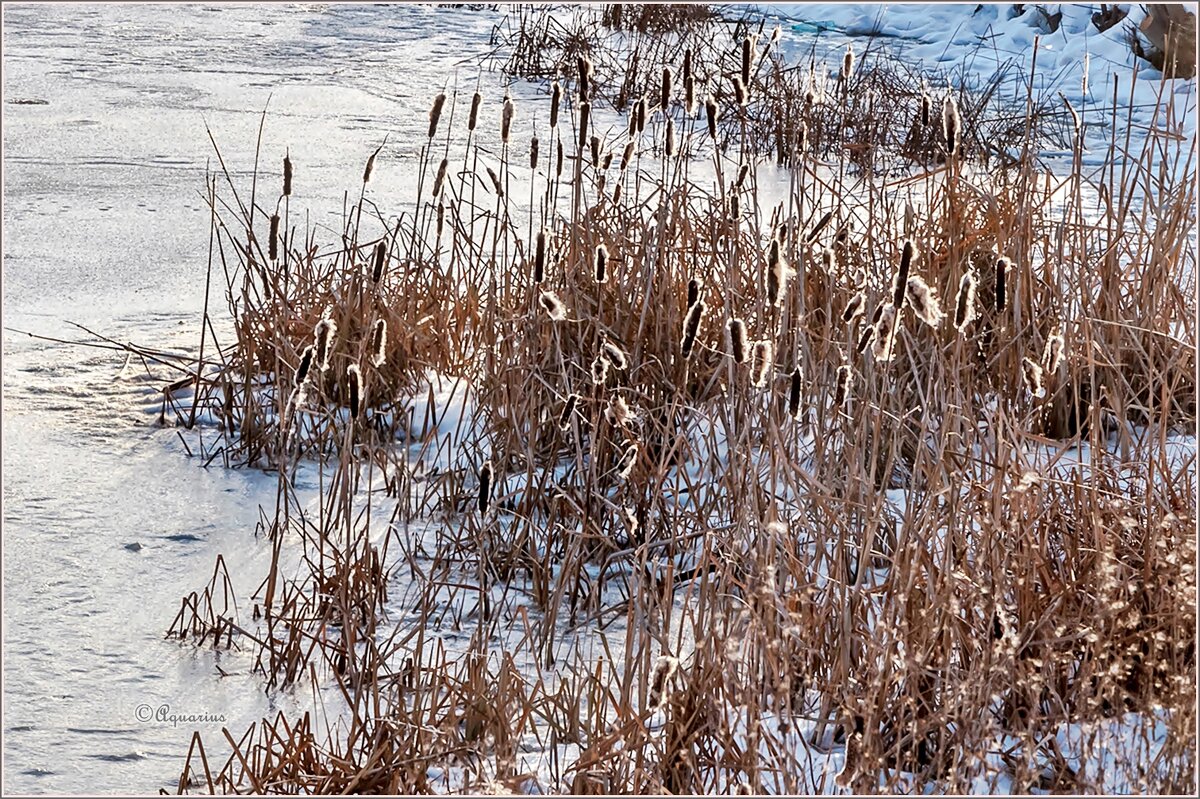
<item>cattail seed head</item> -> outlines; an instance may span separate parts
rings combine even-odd
[[[687,76],[684,80],[685,105],[686,113],[690,116],[694,116],[696,107],[696,100],[694,80],[691,76]]]
[[[432,139],[436,134],[446,97],[445,92],[438,94],[435,98],[429,114],[429,118],[428,139]]]
[[[647,103],[644,96],[639,99],[635,108],[636,132],[640,133],[644,132],[647,116]]]
[[[589,80],[593,71],[592,63],[587,59],[583,57],[579,57],[577,63],[579,99],[584,102],[588,101],[589,93]]]
[[[1035,398],[1040,398],[1044,396],[1045,392],[1043,384],[1043,369],[1038,363],[1027,357],[1022,360],[1023,370],[1023,376],[1026,387],[1030,394]]]
[[[314,354],[313,346],[309,344],[302,353],[300,362],[295,374],[295,384],[298,386],[304,384],[307,380],[313,360]]]
[[[603,357],[614,367],[619,370],[625,370],[628,364],[628,360],[626,354],[618,346],[605,339],[601,348]]]
[[[799,419],[801,414],[802,386],[802,373],[800,367],[796,366],[791,375],[790,382],[788,400],[788,413],[794,419]]]
[[[436,238],[440,240],[443,231],[445,215],[445,204],[439,201],[436,220]]]
[[[375,160],[382,147],[382,146],[373,152],[369,157],[364,170],[363,179],[364,184],[368,183],[371,177]]]
[[[386,260],[387,250],[387,246],[384,241],[380,241],[375,248],[373,261],[372,278],[373,283],[378,284],[382,277]]]
[[[557,78],[552,85],[551,96],[550,121],[549,123],[552,130],[557,127],[558,121],[559,108],[562,92],[561,86]]]
[[[490,504],[494,477],[492,462],[489,460],[484,462],[478,474],[478,495],[477,504],[480,514],[485,514],[488,510]]]
[[[436,197],[440,196],[444,183],[448,168],[448,158],[442,158],[435,179],[433,189],[433,196]]]
[[[685,82],[693,76],[692,69],[692,52],[690,48],[686,48],[684,53],[682,65],[682,77]]]
[[[705,109],[708,133],[711,139],[716,140],[717,134],[718,107],[714,98],[710,96],[705,102]]]
[[[769,340],[760,340],[755,343],[752,350],[751,367],[754,386],[761,388],[765,386],[773,372],[774,360],[774,344]]]
[[[690,278],[687,287],[687,308],[690,309],[699,299],[700,284],[699,280],[695,278]]]
[[[373,330],[371,345],[372,356],[371,361],[374,366],[378,367],[382,365],[386,359],[387,325],[387,320],[381,317],[376,323]]]
[[[561,177],[563,169],[564,157],[564,151],[561,138],[559,138],[557,142],[556,163],[556,177]]]
[[[749,36],[743,40],[742,46],[741,71],[739,78],[744,87],[749,85],[751,76],[752,54],[753,44]]]
[[[601,161],[601,170],[607,172],[611,165],[613,158],[613,152],[606,152],[603,157]]]
[[[743,320],[736,318],[729,321],[728,329],[729,335],[730,351],[734,361],[738,364],[742,364],[746,361],[747,353],[746,327]]]
[[[567,312],[565,306],[554,291],[542,291],[539,296],[539,302],[546,311],[552,321],[562,321],[566,319]]]
[[[808,128],[806,122],[801,122],[797,135],[796,142],[796,150],[798,155],[804,155],[808,146]]]
[[[591,377],[594,385],[603,385],[607,378],[609,366],[609,362],[602,355],[598,355],[593,361],[591,365]]]
[[[855,346],[856,353],[861,355],[872,342],[875,337],[877,320],[865,326]],[[876,310],[881,311],[883,307],[882,305]]]
[[[497,198],[503,198],[504,194],[503,187],[496,172],[490,167],[486,167],[486,171],[492,183],[497,196]]]
[[[502,143],[507,144],[509,140],[511,132],[511,127],[515,111],[513,100],[508,90],[506,90],[502,109],[501,132]]]
[[[620,479],[625,480],[629,477],[636,463],[640,449],[636,442],[630,445],[623,454],[618,466],[617,474]]]
[[[616,395],[611,400],[605,412],[606,419],[615,427],[625,427],[629,422],[632,416],[629,406],[623,397]]]
[[[478,114],[480,107],[482,98],[480,92],[475,92],[473,95],[469,114],[468,127],[469,132],[473,132],[476,128],[478,119]]]
[[[923,90],[920,100],[920,110],[921,126],[928,127],[930,123],[932,101],[927,93]]]
[[[850,395],[853,385],[853,374],[851,366],[847,363],[838,368],[837,373],[834,400],[833,404],[834,408],[840,408],[844,406]]]
[[[614,188],[612,196],[612,203],[617,206],[620,202],[622,185],[619,182]]]
[[[357,365],[353,364],[347,368],[347,377],[349,385],[349,394],[350,414],[351,418],[358,418],[361,409],[362,389],[362,382],[361,373]]]
[[[827,274],[832,272],[836,264],[836,253],[832,247],[826,247],[822,250],[821,257],[821,261],[822,267]]]
[[[320,320],[316,326],[314,333],[316,350],[315,354],[318,365],[322,372],[329,368],[332,351],[332,341],[336,333],[336,324],[330,317],[326,316]]]
[[[1056,332],[1049,337],[1046,343],[1044,350],[1042,364],[1044,371],[1051,375],[1055,375],[1058,371],[1062,361],[1065,345],[1062,335]]]
[[[841,74],[843,81],[848,80],[852,74],[854,67],[854,62],[855,56],[852,45],[848,44],[843,57]]]
[[[602,284],[607,282],[608,276],[607,266],[608,262],[608,252],[605,244],[599,244],[595,250],[595,276],[596,282]]]
[[[736,103],[743,108],[747,105],[748,97],[746,85],[744,81],[739,77],[735,76],[733,80],[734,93]]]
[[[730,212],[730,216],[732,220],[739,220],[741,216],[740,196],[735,192],[730,194],[729,200]]]
[[[768,303],[773,306],[778,306],[781,301],[785,291],[790,270],[780,251],[780,244],[778,238],[772,238],[768,251],[768,266],[767,283]]]
[[[948,94],[943,105],[943,134],[945,138],[948,155],[954,155],[958,149],[959,143],[961,124],[957,105],[952,94]]]
[[[600,161],[600,138],[594,135],[590,137],[590,151],[593,168],[598,168]]]
[[[702,300],[697,300],[688,310],[684,320],[684,330],[681,345],[683,356],[687,359],[691,357],[706,306]]]
[[[895,308],[902,310],[907,289],[909,272],[915,255],[915,245],[911,239],[906,239],[903,243],[901,260],[893,281],[893,292],[892,303]]]
[[[569,430],[573,416],[577,408],[581,398],[579,394],[573,393],[568,396],[564,406],[563,410],[560,416],[559,425],[562,430]]]
[[[582,151],[588,143],[588,135],[590,111],[590,103],[584,102],[580,104],[580,114],[579,149]]]
[[[1006,278],[1010,263],[1007,258],[1001,257],[995,262],[995,308],[998,313],[1003,312],[1006,306]]]
[[[749,173],[749,164],[745,163],[742,163],[738,171],[737,177],[734,184],[735,188],[740,189],[743,185],[745,180]]]
[[[909,303],[920,320],[927,325],[936,329],[944,317],[937,295],[921,277],[914,275],[908,279],[906,292]]]
[[[846,307],[843,313],[843,320],[848,323],[852,321],[863,314],[865,309],[865,300],[866,302],[865,292],[860,291],[851,298]]]
[[[673,84],[672,73],[669,67],[664,67],[662,71],[660,99],[660,107],[665,114],[669,108],[671,99]]]
[[[292,192],[292,163],[289,156],[285,155],[283,166],[283,196],[290,196]]]
[[[538,161],[539,149],[539,141],[536,136],[531,139],[530,160],[530,166],[531,170],[536,170]]]
[[[955,328],[960,332],[975,319],[976,311],[976,280],[973,271],[966,271],[960,280],[956,301],[955,314]]]
[[[650,710],[655,712],[661,710],[665,705],[669,697],[669,685],[678,668],[679,662],[676,658],[664,655],[659,657],[656,662],[651,682],[649,697]]]
[[[269,242],[269,260],[276,261],[278,257],[278,243],[280,218],[278,214],[273,214],[270,219]]]
[[[539,230],[536,239],[533,280],[535,284],[539,284],[544,281],[545,273],[546,251],[546,238],[544,230]]]
[[[631,161],[634,151],[634,141],[631,139],[625,146],[620,164],[620,170],[625,171]]]
[[[883,362],[887,362],[891,360],[894,354],[895,335],[897,331],[895,307],[889,304],[883,307],[879,319],[874,323],[873,354],[876,360]]]
[[[675,147],[675,133],[674,120],[668,117],[666,126],[665,143],[665,151],[668,158],[674,155]]]

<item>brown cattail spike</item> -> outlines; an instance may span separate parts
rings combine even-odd
[[[746,337],[746,327],[743,320],[735,318],[729,321],[729,329],[730,351],[735,363],[740,364],[745,363],[747,355],[746,346],[747,342]]]
[[[956,330],[961,331],[974,320],[976,313],[976,280],[972,271],[966,271],[960,281],[956,302],[954,323]]]
[[[742,47],[741,70],[739,78],[743,87],[748,86],[751,78],[752,53],[753,45],[751,38],[748,37],[743,40]]]
[[[478,119],[478,114],[480,107],[482,98],[480,92],[474,92],[469,114],[468,127],[469,132],[473,132],[476,128]]]
[[[620,170],[625,171],[632,159],[635,145],[632,139],[625,146],[620,164]]]
[[[375,248],[373,263],[372,278],[373,283],[378,284],[382,277],[386,260],[387,248],[385,241],[380,241]]]
[[[1006,284],[1007,272],[1010,266],[1010,262],[1007,258],[1001,257],[995,262],[995,308],[997,313],[1003,312],[1006,306]]]
[[[448,168],[448,158],[442,158],[435,179],[433,189],[433,196],[436,197],[440,196],[444,183]]]
[[[753,377],[754,386],[761,388],[766,385],[773,372],[774,360],[774,347],[772,342],[768,340],[756,341],[752,351],[752,365],[751,370]]]
[[[875,322],[873,339],[874,343],[873,354],[876,360],[886,362],[892,360],[894,353],[895,336],[897,332],[896,315],[895,307],[889,304],[883,307],[879,319]]]
[[[748,95],[746,85],[740,77],[735,76],[733,80],[734,92],[735,100],[738,105],[742,107],[746,107],[748,100]]]
[[[546,251],[546,238],[544,230],[539,230],[536,239],[533,280],[535,284],[539,284],[544,281],[545,273]]]
[[[589,95],[589,82],[592,72],[592,65],[590,61],[583,57],[579,57],[577,62],[579,98],[582,102],[587,102]]]
[[[581,152],[587,146],[588,140],[588,135],[590,111],[590,103],[584,101],[580,106],[580,116],[579,147]]]
[[[273,214],[270,219],[269,242],[269,260],[276,261],[278,257],[278,243],[280,218],[278,214]]]
[[[446,97],[445,92],[438,94],[435,98],[429,114],[429,118],[428,139],[432,139],[436,134]]]
[[[351,364],[347,370],[347,375],[349,386],[349,394],[350,414],[351,418],[358,418],[361,409],[362,389],[362,382],[361,373],[358,366]]]
[[[511,127],[515,111],[514,104],[510,93],[506,90],[502,109],[501,132],[502,143],[507,144],[509,140],[511,132]]]
[[[552,86],[551,97],[550,120],[549,124],[552,130],[556,128],[558,123],[558,116],[562,90],[559,82],[556,78]]]
[[[844,82],[848,81],[853,72],[855,56],[852,46],[848,44],[843,57],[841,78]]]
[[[539,141],[536,136],[531,139],[530,160],[530,166],[531,170],[536,170],[538,161],[539,149]]]
[[[714,98],[710,96],[705,102],[705,109],[708,133],[711,139],[716,140],[717,134],[718,107]]]
[[[691,306],[685,316],[683,337],[681,344],[682,352],[686,360],[690,358],[693,352],[702,319],[706,309],[705,303],[700,299]]]
[[[650,709],[654,711],[661,710],[669,698],[669,685],[671,680],[678,668],[679,662],[676,658],[664,655],[658,658],[653,673],[649,695]]]
[[[909,273],[915,254],[915,245],[911,239],[906,239],[903,243],[900,263],[893,281],[893,291],[892,304],[897,309],[902,309],[907,291]]]
[[[961,122],[957,106],[953,96],[948,93],[943,106],[943,133],[946,143],[946,150],[949,155],[953,155],[958,151],[961,132]]]
[[[772,238],[768,250],[768,272],[767,277],[768,303],[773,306],[778,306],[786,288],[789,270],[787,263],[782,257],[780,244],[778,238]]]
[[[604,244],[599,244],[595,250],[595,276],[596,282],[602,284],[607,282],[608,276],[607,266],[608,262],[608,251]]]
[[[477,505],[480,513],[485,515],[490,505],[493,479],[494,479],[492,462],[489,460],[484,463],[479,472],[478,479],[479,483]]]
[[[571,393],[568,397],[560,416],[559,425],[561,429],[565,431],[569,429],[574,414],[581,398],[579,394]]]
[[[322,372],[329,368],[332,349],[332,341],[336,333],[336,324],[330,317],[324,317],[318,323],[314,332],[316,350],[315,354],[318,365]]]
[[[662,73],[660,99],[660,107],[665,115],[670,106],[673,84],[672,73],[669,67],[664,67]]]
[[[296,385],[301,385],[305,383],[309,374],[315,353],[312,345],[306,347],[301,356],[300,363],[295,374],[295,381]]]
[[[289,156],[285,155],[283,166],[283,196],[290,196],[292,192],[292,175],[293,177],[292,163]]]
[[[372,356],[371,360],[373,365],[377,367],[381,366],[386,360],[387,324],[387,320],[382,318],[376,321],[373,332],[371,344]]]
[[[800,367],[796,366],[791,375],[790,382],[788,400],[788,414],[794,419],[799,419],[801,414],[802,386],[802,373]]]
[[[1023,375],[1026,387],[1030,394],[1035,398],[1039,398],[1043,397],[1045,393],[1043,383],[1043,369],[1038,363],[1027,357],[1022,360],[1023,370]]]
[[[698,301],[699,297],[700,283],[696,278],[690,278],[687,287],[687,308],[690,309]]]
[[[910,304],[918,318],[927,325],[935,329],[939,327],[944,315],[941,309],[939,300],[936,294],[920,276],[913,276],[908,279],[906,295]]]
[[[864,313],[864,309],[866,298],[864,292],[860,291],[851,298],[846,307],[843,313],[843,320],[848,323],[860,316]]]
[[[851,367],[847,364],[839,367],[837,371],[836,385],[833,405],[835,409],[843,407],[848,399],[852,389],[853,381],[853,373]]]
[[[665,147],[666,156],[669,158],[674,155],[675,147],[675,133],[674,120],[668,117],[666,126]]]

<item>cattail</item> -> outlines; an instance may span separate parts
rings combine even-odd
[[[598,168],[600,160],[600,138],[594,135],[590,137],[590,149],[593,168]]]
[[[684,330],[681,345],[683,355],[687,360],[691,357],[706,306],[701,299],[690,306],[684,320]]]
[[[621,193],[622,187],[619,182],[614,188],[612,196],[612,202],[615,206],[620,203]]]
[[[667,689],[671,680],[678,668],[679,662],[676,658],[664,655],[659,657],[656,662],[651,683],[649,698],[650,710],[655,711],[661,710],[670,695]]]
[[[773,371],[774,359],[774,347],[772,342],[768,340],[760,340],[755,343],[752,350],[751,369],[754,385],[760,388],[765,386]]]
[[[435,98],[429,114],[429,119],[428,138],[432,139],[436,134],[446,96],[444,92],[438,94]]]
[[[596,282],[602,284],[606,282],[608,277],[607,271],[608,253],[606,246],[603,244],[598,244],[595,250],[595,276]]]
[[[1006,274],[1010,264],[1007,258],[1001,257],[995,262],[995,308],[998,313],[1004,311],[1006,304]]]
[[[562,321],[566,319],[566,308],[555,292],[551,291],[542,291],[539,296],[539,301],[550,317],[552,321]]]
[[[535,284],[543,282],[545,274],[546,246],[546,238],[544,230],[539,230],[536,239],[534,269],[533,280]]]
[[[669,158],[675,154],[675,121],[669,117],[667,117],[667,158]]]
[[[690,75],[684,78],[685,107],[688,115],[691,116],[695,114],[696,102],[694,80]]]
[[[479,484],[478,491],[478,509],[481,514],[485,514],[488,510],[490,504],[491,498],[493,478],[493,467],[490,460],[484,462],[479,472],[478,477]]]
[[[623,454],[619,464],[617,473],[619,478],[623,480],[628,479],[636,463],[639,452],[639,445],[635,442],[628,447]]]
[[[622,514],[625,525],[628,538],[632,540],[636,536],[639,526],[637,517],[632,509],[625,507]]]
[[[921,98],[920,113],[922,127],[928,127],[930,123],[932,101],[928,94],[923,90]]]
[[[908,278],[911,264],[915,254],[915,245],[911,239],[906,239],[903,244],[900,264],[893,281],[893,293],[892,304],[897,309],[902,309],[908,285]]]
[[[376,323],[374,327],[371,344],[372,356],[371,360],[373,365],[377,367],[381,366],[386,359],[387,323],[386,319],[380,318]]]
[[[849,301],[843,313],[843,320],[848,323],[863,314],[866,299],[865,292],[860,291]]]
[[[538,161],[539,149],[539,141],[536,136],[531,139],[530,160],[530,166],[531,170],[536,170]]]
[[[744,363],[746,359],[746,327],[743,320],[736,318],[729,321],[728,329],[730,346],[731,353],[735,363],[740,364]]]
[[[742,49],[742,54],[740,80],[744,88],[749,85],[751,77],[752,51],[753,44],[749,36],[743,40]]]
[[[336,332],[336,323],[327,316],[319,321],[315,329],[316,359],[321,371],[329,369],[332,347],[332,340]]]
[[[610,150],[610,152],[605,153],[601,161],[601,170],[607,172],[611,165],[613,158],[613,154]]]
[[[620,166],[621,171],[625,171],[631,161],[634,151],[634,142],[631,138],[627,143],[624,149]]]
[[[440,196],[448,168],[448,158],[443,158],[440,163],[433,187],[433,196],[436,197]]]
[[[736,189],[740,189],[749,173],[749,163],[742,163],[739,169],[737,177],[734,185]]]
[[[876,322],[873,322],[865,327],[860,335],[855,347],[856,353],[861,355],[872,342],[876,334]],[[884,306],[880,305],[878,310],[881,311]]]
[[[682,77],[685,82],[691,78],[692,78],[692,52],[690,48],[686,48],[684,53],[682,67]]]
[[[861,757],[862,739],[862,734],[856,730],[847,737],[846,741],[843,766],[835,778],[835,784],[844,789],[850,788],[860,769],[859,765]]]
[[[602,355],[598,355],[593,361],[591,365],[591,376],[592,380],[595,385],[602,385],[606,381],[608,373],[609,363]]]
[[[512,120],[515,112],[514,105],[510,92],[506,91],[503,103],[501,133],[502,143],[507,144],[510,137]]]
[[[309,374],[313,360],[314,352],[313,347],[309,344],[302,353],[300,363],[295,374],[295,384],[298,386],[305,383]]]
[[[647,103],[644,96],[639,99],[636,108],[636,112],[635,116],[636,122],[636,129],[637,133],[643,133],[647,118]]]
[[[563,169],[564,155],[564,151],[561,138],[559,138],[557,142],[556,165],[556,177],[561,177]]]
[[[436,220],[436,236],[438,240],[440,240],[443,230],[445,215],[445,204],[439,201]]]
[[[786,262],[781,256],[779,239],[772,238],[768,251],[768,273],[767,277],[768,303],[773,306],[778,306],[785,290],[790,270]]]
[[[802,155],[806,152],[808,144],[808,130],[806,122],[801,122],[797,135],[796,144],[797,154]]]
[[[888,362],[893,358],[896,331],[895,307],[889,304],[884,306],[879,318],[874,324],[873,349],[873,354],[876,360],[883,362]]]
[[[672,73],[670,67],[664,67],[662,71],[660,107],[665,115],[669,108],[673,86]]]
[[[832,247],[827,247],[822,250],[821,257],[821,261],[822,267],[826,273],[832,273],[836,262],[836,254]]]
[[[907,298],[917,317],[925,324],[936,329],[944,317],[937,295],[920,276],[911,276],[907,282]]]
[[[495,171],[490,167],[486,167],[487,174],[491,180],[498,199],[503,198],[504,194],[502,185]]]
[[[705,102],[705,107],[707,126],[710,137],[715,141],[717,137],[718,106],[714,98],[710,96]]]
[[[955,329],[961,331],[974,320],[976,312],[975,302],[976,286],[976,280],[973,271],[966,271],[961,278],[956,301],[955,320]]]
[[[740,196],[736,193],[732,193],[729,198],[730,208],[730,216],[732,220],[739,220],[741,217]]]
[[[689,309],[698,302],[699,296],[700,284],[699,280],[695,278],[690,278],[687,287],[687,308]]]
[[[605,415],[608,421],[615,427],[625,427],[631,419],[631,413],[628,405],[622,396],[617,395],[613,397],[606,409]]]
[[[842,408],[849,396],[853,383],[853,373],[851,368],[847,363],[838,368],[837,372],[834,402],[833,404],[835,408]]]
[[[480,92],[474,92],[469,114],[468,127],[469,132],[473,132],[476,128],[478,117],[478,113],[481,103],[482,98]]]
[[[946,142],[947,151],[948,155],[954,155],[958,148],[961,124],[957,105],[952,95],[948,94],[943,105],[943,132]]]
[[[349,384],[349,392],[350,414],[351,418],[358,418],[359,414],[362,395],[362,383],[361,374],[359,368],[356,364],[351,364],[347,370],[347,376]]]
[[[369,157],[364,170],[363,179],[364,184],[368,183],[372,174],[374,164],[376,157],[382,148],[382,146],[369,156]]]
[[[270,219],[269,242],[269,259],[273,261],[277,260],[278,254],[278,242],[280,218],[278,214],[273,214]]]
[[[853,71],[855,54],[853,50],[852,45],[848,44],[843,57],[842,66],[842,71],[841,76],[844,81],[848,81]]]
[[[372,282],[378,284],[382,278],[387,252],[387,247],[385,241],[380,241],[376,246],[374,254],[374,260],[372,274]]]
[[[748,98],[746,86],[745,82],[740,78],[735,76],[733,80],[734,91],[735,99],[738,105],[742,107],[746,106]]]
[[[810,231],[805,238],[806,243],[814,241],[830,220],[834,214],[834,210],[832,209],[825,213],[817,223]]]
[[[627,368],[628,362],[627,357],[623,351],[616,345],[606,339],[601,346],[602,354],[617,370],[623,370]]]
[[[578,394],[573,393],[568,396],[562,412],[560,416],[559,425],[561,429],[565,431],[570,428],[571,421],[581,398]]]
[[[579,148],[582,152],[588,141],[588,131],[590,111],[590,103],[584,101],[580,106],[580,131]]]
[[[1057,373],[1061,364],[1062,358],[1064,352],[1065,344],[1063,337],[1058,333],[1054,333],[1048,339],[1046,343],[1043,355],[1043,367],[1045,372],[1053,375]]]
[[[306,403],[308,394],[308,387],[304,384],[298,384],[290,394],[287,405],[286,415],[291,416],[295,411]]]
[[[796,366],[791,376],[789,389],[788,402],[788,412],[791,417],[799,420],[801,411],[802,379],[802,373],[800,367]]]
[[[1026,387],[1030,394],[1035,398],[1039,398],[1043,397],[1045,393],[1043,383],[1043,369],[1038,363],[1027,357],[1022,360],[1023,368],[1023,375]]]
[[[285,155],[283,166],[283,196],[290,196],[292,192],[292,163],[289,156]]]
[[[589,95],[589,79],[592,73],[592,65],[590,61],[583,57],[579,57],[577,61],[579,97],[581,101],[586,102]]]
[[[551,97],[550,120],[549,124],[552,130],[557,128],[559,108],[562,93],[561,86],[557,78],[552,85]]]

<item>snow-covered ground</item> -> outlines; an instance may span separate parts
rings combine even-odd
[[[236,179],[251,172],[261,111],[269,107],[261,155],[263,172],[275,176],[286,150],[296,165],[296,203],[311,210],[314,225],[341,218],[343,188],[354,188],[367,155],[388,135],[369,193],[385,210],[409,203],[430,98],[445,86],[473,87],[478,75],[497,119],[502,76],[480,67],[503,11],[377,6],[14,6],[4,5],[3,420],[4,545],[4,791],[26,793],[171,789],[193,728],[215,740],[222,725],[238,732],[271,710],[288,709],[288,697],[264,697],[261,681],[237,655],[221,660],[162,639],[183,594],[207,584],[216,554],[225,554],[237,587],[249,592],[264,572],[267,546],[251,537],[260,504],[273,497],[274,479],[254,472],[199,468],[172,431],[155,428],[159,385],[120,353],[28,339],[7,327],[70,339],[83,337],[67,320],[154,347],[188,349],[198,340],[209,221],[201,196],[206,168],[214,161],[205,126],[209,125]],[[999,67],[1010,70],[1003,90],[1022,98],[1038,22],[1032,5],[1015,17],[1008,6],[779,4],[761,9],[782,26],[785,54],[817,52],[835,66],[846,43],[895,49],[944,80],[986,81]],[[1120,78],[1120,103],[1132,101],[1134,126],[1180,120],[1187,136],[1194,134],[1195,81],[1173,81],[1174,109],[1154,109],[1157,73],[1143,68],[1130,94],[1133,60],[1119,26],[1101,35],[1089,28],[1092,9],[1063,5],[1062,27],[1039,40],[1037,91],[1061,92],[1080,110],[1111,105],[1113,76]],[[180,714],[221,714],[223,723],[144,722],[138,715],[141,704]],[[1093,114],[1095,141],[1107,140],[1105,114]],[[539,87],[516,84],[514,95],[532,101]],[[837,754],[815,769],[838,770]],[[608,632],[613,647],[624,637],[619,626]],[[405,596],[403,586],[393,596],[398,615]],[[595,638],[563,644],[600,647]]]

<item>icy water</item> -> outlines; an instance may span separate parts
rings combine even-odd
[[[11,6],[4,5],[4,325],[69,340],[86,336],[66,322],[77,322],[119,340],[184,350],[198,342],[208,239],[208,214],[201,199],[212,150],[204,126],[210,126],[236,179],[249,175],[262,109],[270,103],[261,156],[273,199],[285,149],[296,164],[294,204],[340,217],[343,190],[355,190],[367,155],[389,134],[372,183],[373,196],[385,209],[406,198],[432,95],[456,79],[473,89],[498,12],[410,7]],[[217,554],[224,553],[239,590],[250,590],[262,573],[266,547],[253,536],[258,504],[273,496],[273,480],[253,472],[203,468],[188,456],[173,431],[154,426],[162,382],[120,353],[38,341],[6,329],[3,335],[4,793],[151,792],[174,787],[193,729],[215,742],[223,725],[238,735],[264,714],[293,704],[288,696],[268,698],[243,656],[228,663],[163,638],[183,595],[208,583]],[[157,717],[165,705],[168,714],[224,716],[224,721],[179,724]],[[495,89],[500,74],[484,71],[483,86]]]

